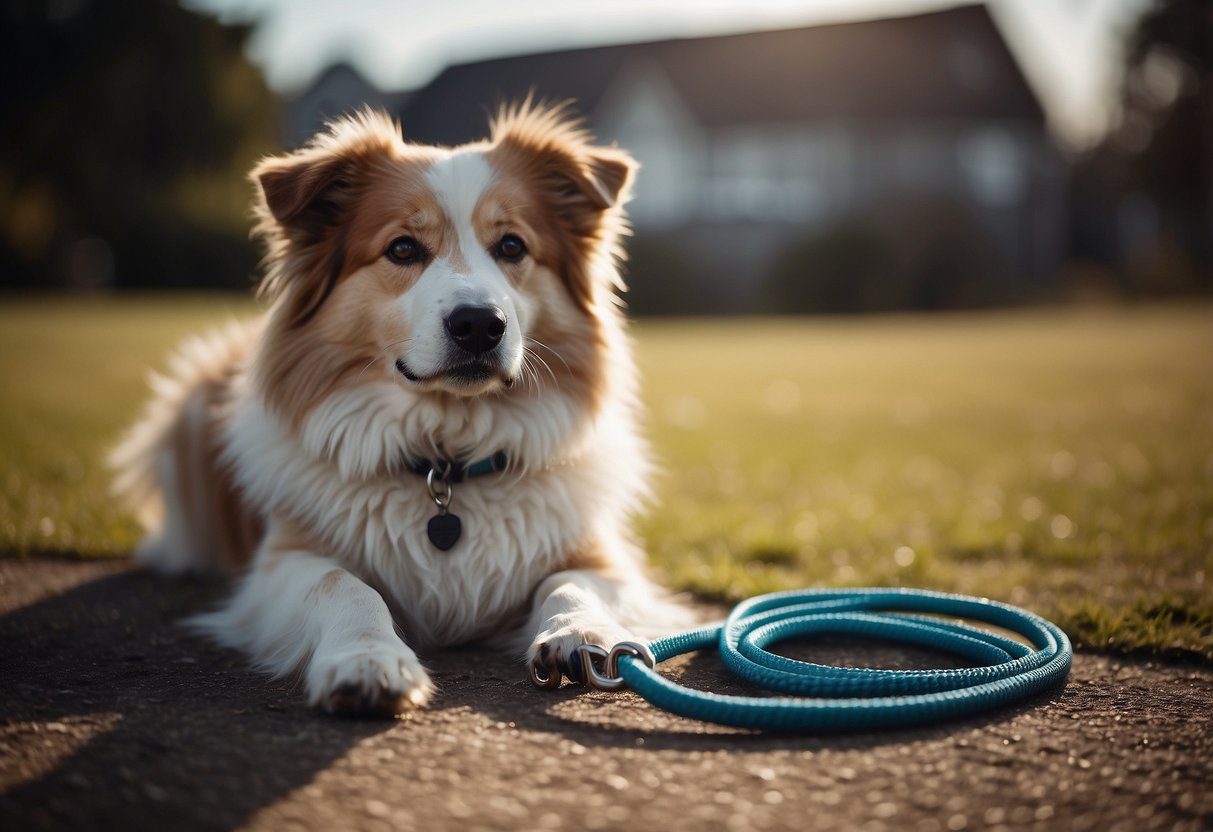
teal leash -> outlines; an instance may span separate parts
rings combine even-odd
[[[775,731],[855,731],[939,722],[1001,707],[1063,684],[1074,656],[1070,640],[1056,624],[1018,607],[982,598],[920,590],[867,588],[842,590],[795,590],[758,596],[738,604],[721,624],[706,626],[658,640],[647,646],[626,641],[609,651],[587,644],[578,649],[583,675],[590,686],[611,690],[627,686],[656,707],[687,717],[734,727]],[[841,634],[906,643],[953,653],[976,663],[977,667],[936,670],[896,670],[836,667],[795,660],[769,652],[767,647],[786,640],[826,634]],[[747,682],[784,695],[766,698],[715,694],[686,688],[657,673],[655,665],[679,655],[708,649],[715,645],[725,666]],[[932,616],[964,619],[1001,628],[1021,637],[1028,644],[980,628]],[[532,681],[547,689],[560,685],[560,673],[545,676],[542,668],[531,667]]]

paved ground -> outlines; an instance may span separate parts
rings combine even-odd
[[[975,829],[1020,828],[1131,830],[1213,828],[1213,669],[1080,655],[1067,688],[1013,710],[929,729],[856,736],[767,737],[711,728],[659,714],[630,694],[545,693],[531,689],[515,661],[467,649],[427,657],[441,691],[432,709],[394,722],[342,721],[311,714],[290,684],[268,682],[244,668],[236,656],[182,635],[173,620],[218,596],[221,585],[159,580],[120,563],[0,562],[0,828],[311,829],[678,829]],[[838,660],[942,665],[943,657],[881,651],[840,640],[793,653]],[[719,690],[739,690],[710,657],[674,666],[687,681]]]

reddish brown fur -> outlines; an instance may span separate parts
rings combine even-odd
[[[416,237],[458,269],[461,258],[451,227],[424,179],[435,150],[402,143],[396,124],[368,112],[321,136],[296,154],[262,163],[253,174],[262,187],[257,232],[267,241],[269,269],[261,291],[276,301],[254,365],[254,378],[278,413],[298,426],[317,403],[341,385],[353,383],[385,345],[408,338],[398,323],[368,319],[370,311],[406,291],[425,266],[387,272],[365,268],[379,261],[390,240],[404,233]],[[616,254],[603,248],[625,230],[617,206],[630,186],[631,164],[621,153],[589,145],[589,135],[567,120],[561,110],[525,105],[502,111],[494,123],[486,156],[499,175],[477,207],[473,222],[482,241],[497,239],[504,228],[522,229],[531,255],[512,275],[521,289],[541,299],[546,284],[564,285],[581,313],[573,321],[548,302],[532,330],[530,347],[546,365],[531,384],[552,384],[583,402],[590,413],[600,405],[605,386],[605,348],[601,317],[613,314],[611,289],[595,277],[594,259]],[[512,395],[531,395],[527,384],[518,384]],[[363,280],[346,280],[361,269]],[[587,325],[596,337],[585,338]]]
[[[263,521],[242,500],[231,473],[221,459],[221,433],[226,422],[232,384],[238,365],[229,363],[198,379],[184,404],[181,417],[175,420],[166,439],[176,453],[176,486],[181,505],[195,515],[194,526],[208,536],[199,544],[214,553],[219,566],[225,569],[240,569],[248,563],[263,533]],[[190,418],[197,412],[199,419]]]
[[[330,595],[334,592],[345,573],[341,568],[335,568],[324,574],[322,578],[308,593],[308,598],[319,597]]]
[[[260,295],[283,303],[289,324],[305,323],[316,312],[341,277],[349,272],[348,253],[359,241],[351,238],[349,227],[352,212],[364,200],[367,186],[384,178],[385,169],[403,148],[397,126],[384,116],[367,110],[347,121],[338,122],[294,154],[263,160],[250,175],[259,186],[254,211],[258,221],[253,232],[265,241],[267,273],[259,288]]]
[[[563,107],[548,109],[532,105],[529,100],[517,106],[503,109],[492,124],[490,162],[506,177],[522,188],[523,204],[538,227],[538,239],[551,242],[552,250],[545,253],[548,266],[567,281],[570,292],[586,313],[591,313],[601,304],[601,294],[611,288],[594,282],[591,269],[594,258],[607,242],[627,232],[626,225],[615,207],[626,199],[633,173],[632,163],[626,156],[611,149],[591,146],[589,134],[567,117]]]
[[[266,540],[264,545],[265,555],[262,561],[263,567],[266,571],[274,571],[286,553],[296,551],[312,551],[317,542],[312,536],[304,532],[295,521],[288,517],[278,514],[273,517],[270,526],[273,530]]]

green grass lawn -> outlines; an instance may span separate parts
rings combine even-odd
[[[980,594],[1027,606],[1057,620],[1081,644],[1117,650],[1145,650],[1213,658],[1213,306],[1086,311],[1062,310],[923,317],[643,322],[636,330],[652,438],[665,473],[653,483],[659,504],[640,525],[655,564],[672,585],[710,598],[735,599],[774,588],[820,585],[912,585]],[[137,529],[107,499],[103,451],[134,415],[145,394],[145,368],[163,365],[164,354],[183,334],[253,311],[240,297],[0,301],[0,459],[0,551],[17,556],[43,552],[97,556],[125,554],[136,541]]]

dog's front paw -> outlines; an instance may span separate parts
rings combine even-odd
[[[359,643],[331,652],[320,651],[313,657],[308,674],[309,702],[328,713],[346,716],[391,717],[426,704],[433,692],[432,682],[412,650],[402,643],[378,642]]]
[[[574,680],[583,681],[581,664],[573,660],[575,649],[584,644],[593,644],[608,650],[622,641],[644,641],[616,623],[572,620],[554,620],[549,622],[549,627],[539,633],[528,650],[527,656],[528,666],[540,669],[542,675],[551,678],[553,673],[560,673]]]

